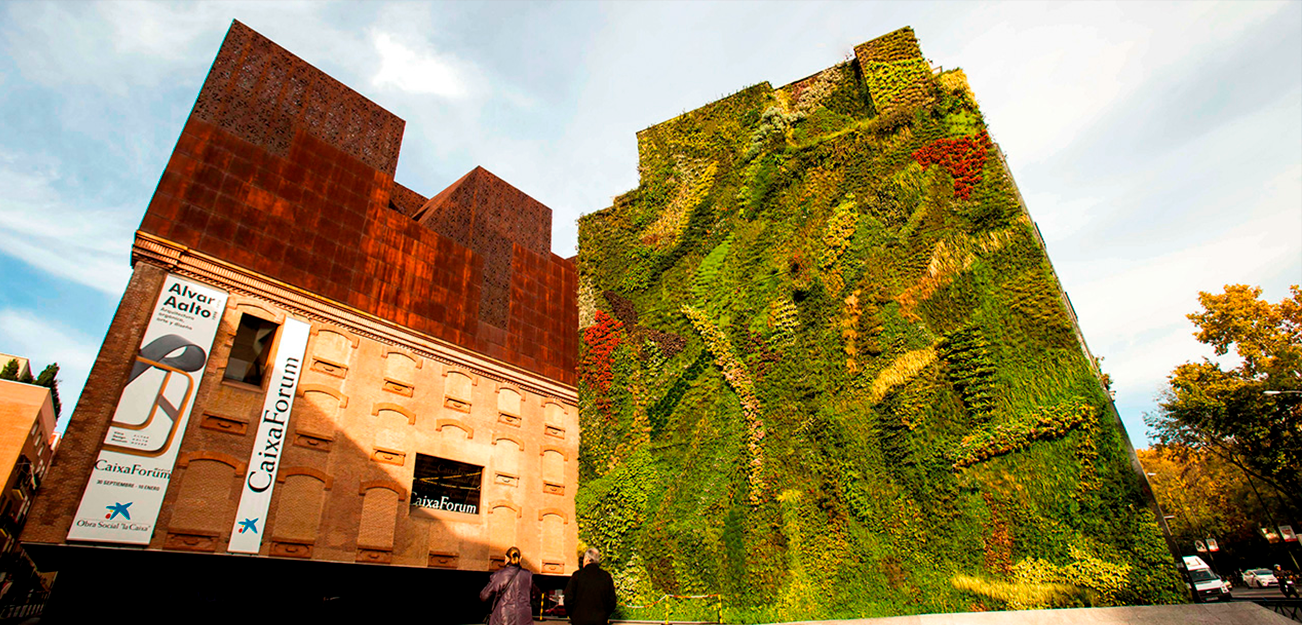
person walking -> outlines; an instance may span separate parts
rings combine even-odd
[[[506,552],[506,566],[492,574],[486,587],[480,592],[479,597],[482,602],[492,602],[492,610],[488,621],[488,625],[531,625],[533,621],[531,611],[532,573],[521,567],[521,551],[516,547],[511,547]]]
[[[590,548],[584,553],[581,568],[571,576],[564,593],[564,606],[572,624],[577,625],[606,625],[617,604],[613,580],[610,574],[600,568],[601,553],[595,548]]]

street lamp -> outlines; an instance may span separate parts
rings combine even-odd
[[[1292,390],[1265,390],[1262,394],[1268,395],[1295,394],[1302,394],[1302,391]]]

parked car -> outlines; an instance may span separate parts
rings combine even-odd
[[[1192,586],[1192,594],[1195,602],[1200,602],[1211,599],[1226,600],[1232,599],[1231,586],[1229,582],[1220,578],[1201,558],[1194,556],[1184,556],[1184,561],[1189,581]]]
[[[1247,586],[1256,588],[1273,587],[1278,585],[1278,581],[1270,569],[1260,568],[1258,569],[1251,569],[1244,572],[1243,577],[1244,582]]]

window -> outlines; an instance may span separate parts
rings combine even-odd
[[[245,313],[241,318],[230,353],[224,375],[225,379],[261,386],[266,369],[271,346],[278,324]]]
[[[482,481],[482,467],[417,453],[416,457],[415,470],[411,493],[411,505],[415,507],[471,514],[478,514]]]

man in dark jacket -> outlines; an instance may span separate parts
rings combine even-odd
[[[564,605],[571,622],[575,625],[606,625],[616,606],[616,597],[613,581],[610,575],[599,567],[601,556],[596,548],[590,548],[584,554],[581,568],[571,576],[564,593]]]
[[[488,585],[480,592],[479,599],[484,602],[492,602],[492,610],[488,625],[531,625],[533,621],[531,611],[532,573],[521,567],[521,551],[514,546],[506,551],[506,566],[491,574]]]

